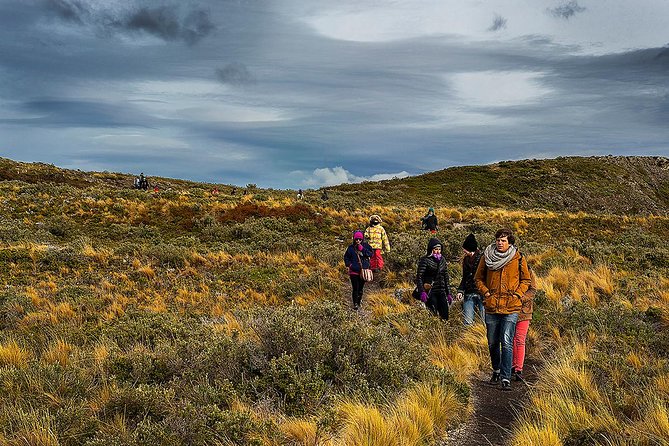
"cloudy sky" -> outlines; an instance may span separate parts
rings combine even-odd
[[[0,156],[22,161],[41,161],[68,168],[148,174],[211,182],[281,188],[316,187],[339,183],[417,174],[457,165],[485,164],[502,160],[612,154],[669,156],[669,1],[663,0],[241,0],[0,0]]]

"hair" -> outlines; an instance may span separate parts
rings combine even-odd
[[[495,239],[502,237],[507,237],[509,244],[514,245],[516,240],[515,241],[515,237],[510,229],[506,228],[503,228],[498,230],[495,234]]]

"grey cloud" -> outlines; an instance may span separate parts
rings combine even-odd
[[[567,3],[548,10],[549,14],[557,18],[569,19],[578,13],[584,12],[587,8],[580,6],[576,0],[572,0]]]
[[[75,100],[47,99],[25,102],[18,109],[30,117],[0,119],[0,123],[19,125],[50,127],[141,127],[148,127],[156,123],[153,119],[136,111],[134,107],[123,104],[113,104],[98,102]]]
[[[194,45],[209,34],[216,28],[211,18],[209,11],[193,5],[182,6],[166,4],[152,7],[137,5],[132,5],[124,10],[114,11],[110,9],[95,10],[81,0],[44,0],[45,9],[64,21],[76,23],[83,26],[91,26],[101,35],[113,35],[117,33],[138,32],[143,32],[168,41],[183,41],[189,45]]]
[[[255,78],[244,64],[238,63],[231,63],[222,68],[216,69],[216,74],[217,78],[221,83],[234,85],[235,86],[248,85],[256,82]]]
[[[488,29],[488,31],[498,31],[498,30],[506,28],[507,24],[507,19],[497,14],[496,13],[492,24]]]
[[[46,8],[51,11],[63,20],[83,24],[85,20],[90,17],[90,11],[88,5],[81,1],[77,0],[45,0],[44,3]]]

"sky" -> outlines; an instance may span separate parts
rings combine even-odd
[[[0,0],[0,156],[20,161],[43,162],[70,169],[132,173],[226,184],[295,189],[416,175],[453,166],[489,164],[497,161],[579,155],[669,155],[669,0],[329,0]]]

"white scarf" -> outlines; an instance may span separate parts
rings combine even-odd
[[[501,252],[496,249],[496,245],[497,244],[493,243],[485,248],[484,254],[486,265],[489,269],[496,271],[501,269],[511,261],[515,255],[517,251],[517,249],[514,245],[510,245],[506,252]]]

